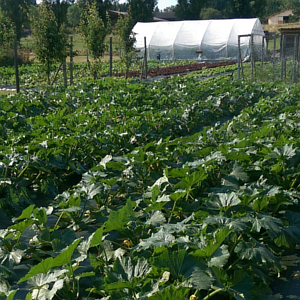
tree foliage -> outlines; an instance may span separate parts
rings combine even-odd
[[[75,4],[70,5],[67,12],[67,17],[68,25],[70,25],[72,27],[77,27],[79,25],[81,16],[81,11],[79,5],[75,3]]]
[[[114,33],[118,36],[118,49],[120,52],[120,57],[121,61],[125,64],[126,71],[125,72],[127,77],[128,72],[133,61],[133,59],[135,54],[133,46],[134,44],[134,35],[132,32],[133,24],[133,20],[131,15],[131,11],[129,11],[127,15],[123,16],[120,16],[117,23],[115,27]]]
[[[54,0],[56,1],[50,0],[46,0],[49,1],[51,3],[56,19],[59,26],[62,24],[67,22],[67,15],[68,9],[72,2],[74,2],[75,1],[65,0]]]
[[[105,43],[105,38],[108,33],[110,29],[110,22],[108,17],[106,17],[106,28],[104,22],[98,13],[96,1],[91,4],[87,4],[86,9],[82,12],[80,24],[80,31],[83,38],[86,46],[89,51],[93,57],[95,61],[92,66],[92,70],[94,78],[96,79],[98,75],[98,71],[100,67],[101,59],[107,47]]]
[[[180,20],[195,20],[199,19],[201,9],[204,7],[207,2],[207,0],[178,0],[178,2],[174,9],[176,17]]]
[[[17,39],[20,40],[22,33],[23,28],[27,25],[28,25],[28,10],[31,4],[33,4],[32,0],[0,0],[0,7],[2,10],[9,18],[14,25],[16,36],[17,34]]]
[[[229,0],[229,6],[230,16],[236,18],[237,18],[258,17],[263,16],[266,4],[266,0],[257,0],[253,1],[243,0]]]
[[[49,3],[44,0],[39,6],[37,11],[37,15],[32,17],[33,36],[34,36],[36,56],[37,56],[38,60],[42,63],[47,75],[48,83],[50,83],[50,74],[52,65],[56,62],[63,62],[67,55],[67,47],[68,43],[67,36],[65,33],[65,29],[63,25],[59,25],[55,16],[53,9]]]
[[[84,9],[88,9],[88,7],[90,7],[92,3],[95,3],[96,7],[96,9],[98,12],[98,14],[104,23],[105,27],[107,27],[107,21],[106,14],[107,16],[107,11],[112,8],[113,5],[112,0],[78,0],[77,2],[80,8],[84,10]]]
[[[11,21],[1,9],[0,10],[0,59],[4,57],[5,55],[7,50],[12,48],[15,35],[15,30]]]
[[[104,41],[107,34],[107,30],[105,27],[103,20],[99,15],[97,9],[96,2],[91,3],[93,4],[88,4],[86,8],[83,12],[81,18],[80,27],[80,31],[86,45],[88,49],[92,55],[94,59],[100,59],[103,55],[106,48]]]
[[[204,20],[213,19],[222,19],[222,13],[218,10],[214,8],[208,7],[207,8],[203,8],[200,13],[200,19]]]
[[[203,19],[210,18],[215,18],[215,14],[220,15],[216,11],[211,10],[214,9],[220,12],[222,18],[249,17],[258,17],[262,19],[271,14],[290,8],[294,9],[294,13],[297,17],[298,15],[299,0],[255,0],[253,1],[243,0],[178,0],[175,9],[175,13],[178,19],[182,20],[187,19]],[[200,18],[200,14],[202,14]]]
[[[128,0],[128,3],[130,7],[131,17],[132,15],[133,25],[137,22],[146,22],[153,21],[153,13],[155,8],[157,4],[157,0]]]

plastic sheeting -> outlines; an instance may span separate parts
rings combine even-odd
[[[205,60],[213,60],[234,59],[238,59],[238,35],[242,35],[253,34],[254,44],[258,49],[262,49],[264,32],[259,19],[255,18],[249,19],[236,19],[214,20],[181,21],[163,22],[137,23],[132,30],[135,35],[135,47],[143,56],[144,48],[144,37],[146,37],[147,59],[157,59],[158,55],[164,60],[178,60],[182,59]],[[243,37],[241,40],[241,53],[242,59],[250,55],[250,37]],[[201,54],[195,53],[201,49]]]

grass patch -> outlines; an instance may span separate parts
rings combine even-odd
[[[4,90],[0,90],[0,96],[3,96],[11,94],[15,94],[17,92],[15,91],[10,91]]]
[[[75,32],[75,33],[70,34],[69,36],[73,36],[73,50],[77,52],[78,56],[86,56],[87,48],[85,45],[83,38],[80,34]],[[23,49],[29,49],[32,54],[30,55],[34,56],[34,40],[33,35],[22,38],[21,37],[20,46]],[[117,47],[118,37],[114,35],[110,35],[106,37],[105,42],[107,45],[107,49],[109,48],[109,44],[110,36],[112,36],[113,52],[117,52]],[[76,62],[80,62],[82,61],[86,62],[87,61],[81,58]]]

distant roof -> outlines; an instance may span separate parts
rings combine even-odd
[[[177,20],[177,18],[175,16],[175,12],[158,12],[154,14],[154,17],[165,20],[172,21]]]
[[[112,21],[117,21],[117,20],[120,15],[123,16],[127,15],[127,12],[124,12],[112,10],[108,10],[109,15]],[[169,17],[172,17],[172,14],[176,15],[174,13],[156,13],[154,16],[153,20],[157,22],[158,21],[169,21],[174,19],[167,19],[157,15],[158,14]]]
[[[279,15],[287,11],[292,10],[290,9],[287,9],[283,10],[279,12],[273,14],[266,17],[266,19],[268,19],[274,16]]]

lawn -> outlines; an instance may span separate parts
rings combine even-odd
[[[75,63],[87,62],[87,50],[82,37],[79,33],[74,32],[74,33],[68,35],[73,37],[73,49],[76,53],[76,55],[73,59]],[[33,36],[29,36],[21,39],[20,46],[23,52],[29,50],[30,56],[29,54],[29,59],[36,62],[36,58],[34,52],[34,40]],[[111,35],[112,36],[113,54],[113,60],[118,60],[119,58],[118,54],[117,53],[117,37],[113,35]],[[103,57],[103,61],[105,61],[109,60],[109,55],[107,50]],[[105,42],[107,45],[107,49],[109,49],[109,42],[110,36],[107,36]],[[91,61],[94,60],[90,56],[88,59]]]

